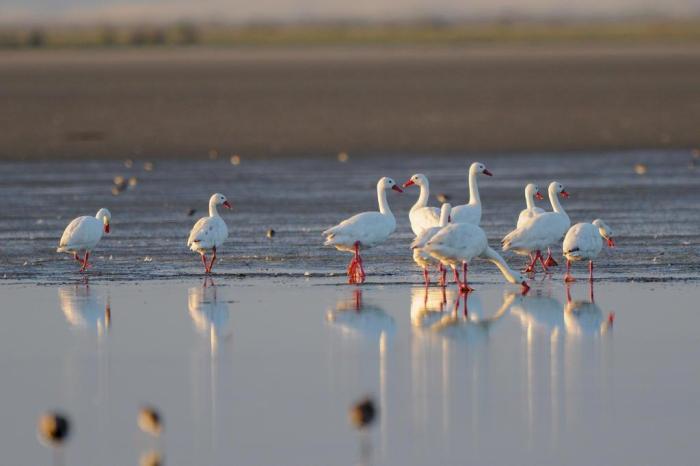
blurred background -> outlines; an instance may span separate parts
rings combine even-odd
[[[178,0],[3,0],[0,13],[0,158],[200,157],[340,154],[402,154],[644,149],[688,149],[700,144],[700,0],[596,0],[578,3],[561,0],[359,0],[352,2],[309,0],[271,0],[252,2],[229,0],[182,1]]]

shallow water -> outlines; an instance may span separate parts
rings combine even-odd
[[[331,158],[244,159],[234,167],[225,156],[216,160],[186,161],[156,161],[154,171],[144,171],[142,159],[127,169],[121,161],[1,162],[0,202],[1,277],[11,280],[24,279],[45,282],[65,281],[77,275],[75,261],[54,251],[65,225],[75,216],[91,214],[106,206],[113,212],[112,233],[102,241],[94,254],[93,280],[137,280],[191,276],[202,272],[198,258],[185,247],[187,235],[196,218],[205,214],[210,193],[222,191],[234,202],[234,211],[223,213],[232,234],[220,253],[217,271],[225,276],[310,275],[326,276],[343,271],[349,256],[322,246],[321,231],[358,211],[376,209],[375,181],[381,176],[391,176],[401,183],[416,171],[427,174],[434,192],[451,194],[453,204],[467,202],[466,172],[471,159],[461,156],[352,157],[346,164]],[[640,151],[620,153],[535,154],[474,156],[487,164],[495,176],[478,179],[484,206],[482,224],[493,248],[514,225],[519,211],[524,207],[522,189],[527,182],[537,182],[544,188],[553,178],[563,183],[572,196],[564,204],[574,223],[603,217],[616,231],[619,248],[604,253],[597,267],[600,278],[619,280],[659,280],[694,279],[700,270],[700,167],[692,170],[690,153],[667,151]],[[366,253],[365,262],[374,282],[415,282],[420,277],[407,248],[412,237],[407,211],[418,196],[417,189],[412,188],[402,195],[391,193],[389,199],[398,221],[397,231],[388,243]],[[117,175],[138,177],[138,186],[117,196],[111,195],[112,179]],[[475,280],[498,280],[494,266],[477,264],[471,277]],[[646,164],[647,174],[639,177],[633,170],[636,163]],[[277,232],[272,241],[264,234],[270,227]],[[518,265],[523,259],[507,256]],[[187,215],[190,208],[198,210],[192,217]]]
[[[691,464],[697,457],[700,363],[697,305],[698,287],[691,283],[598,283],[595,289],[595,304],[591,304],[587,283],[578,283],[571,289],[572,303],[567,306],[567,291],[557,280],[545,280],[523,298],[513,286],[481,285],[469,297],[466,317],[454,291],[405,285],[331,286],[314,279],[216,279],[217,285],[204,287],[200,279],[133,282],[70,283],[59,285],[13,284],[3,285],[3,312],[0,330],[0,370],[2,374],[0,446],[6,464],[50,464],[50,453],[35,440],[35,421],[43,409],[58,408],[70,414],[74,433],[64,453],[67,465],[133,465],[146,450],[161,449],[168,464],[408,465],[431,464],[589,464]],[[347,420],[347,406],[365,394],[371,394],[380,406],[380,418],[364,439],[353,431]],[[165,418],[165,434],[159,443],[145,438],[136,430],[136,411],[144,402],[157,405]],[[612,326],[607,318],[612,311],[616,317]]]

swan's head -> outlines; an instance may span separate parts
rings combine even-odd
[[[549,188],[549,194],[553,193],[561,195],[563,199],[568,199],[569,195],[564,186],[560,183],[556,181],[554,181],[550,183]]]
[[[451,215],[450,217],[451,209],[451,204],[447,203],[443,203],[441,207],[440,217],[440,221],[439,225],[442,226],[446,226],[451,220]]]
[[[101,208],[96,214],[96,218],[102,222],[104,227],[104,231],[105,233],[109,233],[110,232],[110,228],[111,214],[109,210],[105,208]]]
[[[544,198],[540,191],[540,190],[539,186],[533,183],[529,183],[526,187],[526,195],[529,197],[533,197],[538,200],[543,200]]]
[[[210,204],[219,205],[221,205],[226,208],[230,209],[233,207],[232,206],[224,195],[219,193],[216,193],[211,196],[210,200]]]
[[[412,185],[416,185],[421,187],[425,186],[426,188],[428,185],[428,181],[427,177],[423,174],[417,173],[419,174],[414,174],[410,179],[406,181],[403,185],[404,188],[408,187]]]
[[[597,227],[599,232],[602,237],[606,240],[609,247],[615,247],[615,242],[613,237],[614,235],[612,228],[606,224],[603,220],[599,219],[595,219],[592,223]]]
[[[478,162],[474,162],[470,167],[470,173],[481,173],[488,176],[493,176],[492,174],[486,167],[483,163]]]
[[[378,188],[386,190],[391,189],[401,193],[403,191],[396,183],[392,178],[386,177],[384,177],[379,180],[378,184]]]

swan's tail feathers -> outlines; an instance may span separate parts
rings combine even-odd
[[[335,242],[334,240],[336,235],[334,234],[336,233],[325,234],[327,232],[324,232],[324,237],[325,235],[326,237],[324,243],[325,246],[327,246],[335,244]]]
[[[513,241],[516,236],[519,232],[519,228],[511,232],[504,237],[501,242],[502,250],[506,251],[510,250],[513,246]]]
[[[56,252],[62,253],[63,252],[69,252],[69,251],[66,245],[62,245],[57,248]]]

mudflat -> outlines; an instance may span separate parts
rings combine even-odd
[[[462,47],[437,46],[170,48],[19,51],[0,51],[0,158],[109,157],[206,157],[211,149],[225,155],[321,154],[348,151],[355,153],[455,153],[486,151],[595,150],[638,148],[685,148],[700,145],[697,123],[700,112],[700,44],[632,45],[502,45]]]

